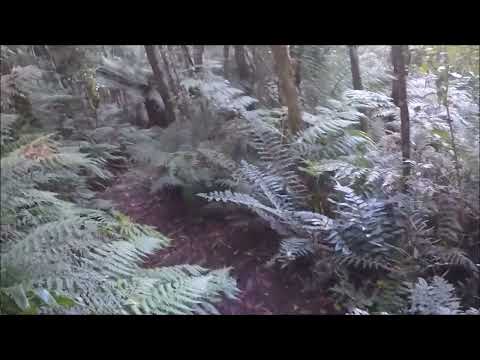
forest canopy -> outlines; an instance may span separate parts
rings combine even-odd
[[[480,314],[480,176],[479,45],[220,45],[10,45],[1,47],[1,99],[0,314],[386,314],[437,315]]]

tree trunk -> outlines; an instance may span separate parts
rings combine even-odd
[[[178,94],[178,91],[177,86],[173,77],[170,67],[169,59],[167,57],[166,53],[168,50],[164,47],[166,46],[159,46],[160,55],[161,55],[163,63],[165,67],[165,71],[166,71],[170,88],[171,92]]]
[[[348,46],[351,68],[353,88],[355,90],[363,90],[363,84],[362,86],[360,67],[359,63],[358,50],[358,46],[354,45],[350,45],[352,46]],[[368,133],[368,123],[366,118],[362,118],[360,122],[361,130]]]
[[[194,45],[194,50],[193,48],[194,55],[195,71],[197,71],[197,72],[201,70],[203,66],[203,61],[204,45]]]
[[[176,106],[183,115],[188,116],[189,111],[188,110],[188,102],[185,100],[188,96],[186,89],[180,86],[180,78],[177,71],[175,63],[177,63],[175,55],[179,54],[174,50],[176,50],[174,46],[167,46],[168,52],[167,50],[166,57],[171,65],[171,67],[174,77],[174,83],[176,84],[174,90],[173,90],[177,96]]]
[[[358,47],[355,45],[351,46],[349,46],[349,52],[351,67],[352,76],[353,88],[355,90],[363,90],[363,89],[359,64],[358,51]]]
[[[101,47],[103,56],[106,58],[108,58],[108,53],[105,47],[105,45],[102,45]]]
[[[297,88],[299,93],[301,92],[301,85],[302,77],[301,79],[302,62],[302,58],[303,54],[304,46],[300,45],[295,47],[295,55],[293,58],[294,62],[293,66],[294,68],[295,80],[295,84]]]
[[[191,57],[188,47],[188,45],[182,45],[181,47],[184,53],[186,65],[187,65],[187,69],[195,68],[194,67],[194,63]]]
[[[291,62],[288,45],[272,45],[271,47],[275,63],[275,66],[279,80],[280,89],[282,94],[284,94],[285,100],[288,110],[288,125],[291,135],[295,134],[299,131],[301,124],[301,112],[299,104],[298,94],[294,79],[294,71]]]
[[[245,49],[243,45],[235,45],[234,47],[235,57],[237,65],[239,76],[241,80],[248,80],[249,76],[249,72],[248,65],[246,60]]]
[[[165,127],[171,123],[175,121],[175,109],[173,101],[169,93],[168,87],[164,79],[164,77],[159,61],[158,54],[156,51],[155,45],[145,45],[146,54],[149,62],[152,68],[157,89],[163,101],[165,108],[165,123],[160,126]]]
[[[230,45],[224,45],[223,51],[224,63],[224,73],[225,77],[227,77],[229,72],[228,66],[229,64],[229,55]]]
[[[400,108],[401,126],[401,141],[403,165],[404,189],[406,189],[405,181],[410,174],[410,164],[404,161],[410,160],[410,130],[409,115],[407,99],[407,90],[406,86],[407,76],[407,62],[408,45],[392,45],[391,53],[395,79],[396,84],[396,88],[397,104]]]

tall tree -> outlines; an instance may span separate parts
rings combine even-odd
[[[289,52],[289,48],[288,45],[272,45],[271,47],[275,63],[275,66],[279,80],[280,90],[284,97],[284,100],[288,109],[288,125],[291,135],[295,134],[300,130],[301,122],[301,113],[298,96],[297,88],[295,85],[294,76],[295,76]]]
[[[230,45],[224,45],[223,49],[224,67],[224,72],[225,76],[228,76],[229,68],[228,70],[229,60],[229,55]]]
[[[193,51],[194,55],[194,59],[195,69],[196,71],[200,71],[203,65],[203,59],[204,49],[204,45],[194,45]]]
[[[410,125],[407,98],[407,90],[406,86],[407,78],[408,54],[408,45],[393,45],[391,49],[391,55],[394,71],[394,82],[393,86],[395,90],[396,98],[396,105],[400,108],[401,126],[401,143],[402,151],[403,171],[404,181],[410,174],[410,164],[407,162],[410,158]]]
[[[161,97],[165,107],[165,122],[160,124],[163,128],[175,121],[175,108],[173,100],[171,96],[162,70],[160,64],[158,53],[155,45],[145,45],[146,54],[151,67],[154,74],[154,78],[157,89]]]
[[[159,51],[162,58],[166,73],[168,78],[168,82],[171,90],[173,93],[178,94],[177,84],[176,83],[173,77],[173,74],[170,68],[174,68],[174,66],[170,66],[170,62],[168,58],[167,54],[169,50],[165,47],[167,46],[161,45],[163,46],[159,46]]]
[[[348,46],[350,61],[350,65],[352,76],[353,90],[363,90],[359,61],[358,52],[358,47],[359,46],[355,45]],[[360,126],[362,131],[367,132],[369,127],[366,118],[362,118]]]
[[[301,85],[302,77],[301,79],[302,63],[302,59],[304,50],[304,46],[303,45],[299,45],[295,47],[291,46],[290,52],[292,56],[292,59],[295,77],[295,84],[299,92],[301,92]]]
[[[249,71],[248,64],[246,59],[245,48],[243,45],[235,45],[234,48],[235,57],[237,65],[239,76],[241,80],[248,80],[249,76]]]
[[[352,46],[348,46],[349,50],[350,62],[351,66],[352,78],[353,86],[354,90],[363,90],[363,85],[362,85],[360,69],[359,64],[358,50],[358,46],[354,45],[350,45]]]
[[[186,66],[190,74],[192,71],[190,70],[194,68],[194,63],[190,54],[190,52],[188,46],[189,45],[181,45],[182,50],[183,50]]]

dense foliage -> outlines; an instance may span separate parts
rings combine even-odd
[[[348,46],[290,46],[286,62],[279,62],[267,46],[2,46],[1,107],[1,270],[0,287],[1,313],[102,313],[189,314],[218,313],[214,305],[226,297],[236,299],[239,291],[227,268],[211,270],[192,264],[145,269],[142,262],[171,241],[152,227],[135,223],[98,196],[120,174],[128,173],[142,179],[152,195],[178,188],[190,207],[208,207],[207,200],[248,210],[278,234],[278,250],[265,265],[283,273],[305,259],[310,275],[303,285],[313,291],[328,288],[340,314],[476,314],[480,305],[480,259],[479,58],[478,46],[409,46],[406,83],[409,141],[405,144],[405,114],[398,102],[390,46],[356,46],[362,88],[354,90]],[[410,157],[405,159],[404,146],[408,146]]]

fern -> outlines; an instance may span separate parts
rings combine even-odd
[[[160,279],[176,271],[170,268],[147,270],[142,269],[141,265],[146,256],[167,245],[169,240],[151,228],[133,223],[124,215],[82,208],[78,205],[58,199],[56,194],[37,189],[41,182],[31,182],[23,176],[34,170],[49,179],[59,171],[81,165],[98,176],[104,174],[101,169],[102,162],[95,161],[70,149],[70,153],[62,153],[62,147],[52,144],[47,136],[12,152],[2,159],[2,241],[0,289],[3,311],[24,313],[53,311],[60,312],[69,311],[58,304],[57,298],[63,296],[72,300],[78,313],[128,313],[132,300],[140,295],[135,290],[150,288],[160,289]],[[233,297],[237,290],[226,269],[211,272],[203,269],[200,277],[187,272],[166,286],[164,291],[151,296],[145,295],[145,302],[141,306],[143,313],[196,313],[215,312],[212,302],[217,302],[224,293]],[[4,236],[3,226],[13,229]]]
[[[429,285],[423,278],[419,278],[417,282],[414,286],[411,293],[410,298],[411,305],[410,306],[409,312],[413,313],[417,313],[425,315],[451,315],[459,313],[460,305],[459,300],[454,293],[455,290],[453,286],[441,277],[435,276]]]
[[[458,248],[452,247],[445,247],[436,245],[431,247],[427,254],[434,257],[437,260],[430,266],[460,266],[466,269],[471,272],[474,276],[478,276],[479,271],[478,267],[467,255],[464,251]]]
[[[157,270],[143,270],[137,274],[133,281],[136,287],[135,295],[129,302],[130,309],[135,313],[174,314],[211,313],[219,313],[207,300],[214,299],[218,299],[223,292],[232,299],[236,298],[237,289],[234,283],[228,275],[228,269],[210,272],[198,266],[188,266],[184,265]]]
[[[292,261],[298,258],[308,256],[314,253],[314,248],[311,239],[299,238],[286,238],[281,240],[278,252],[271,258],[267,264],[267,266],[271,266],[277,262],[281,262],[285,266]]]
[[[354,130],[354,127],[358,125],[358,122],[347,119],[341,119],[347,115],[340,113],[333,113],[330,109],[326,109],[321,113],[312,119],[308,119],[309,127],[305,130],[300,132],[293,144],[301,156],[311,158],[329,158],[340,155],[348,155],[354,152],[359,146],[364,145],[371,144],[371,141],[365,134],[358,130]],[[359,113],[352,112],[351,115],[356,116],[359,120]]]
[[[372,302],[361,301],[356,304],[352,304],[352,309],[347,315],[362,315],[379,314],[383,315],[398,314],[440,315],[456,315],[465,314],[476,315],[480,314],[479,310],[474,308],[470,308],[466,310],[461,310],[460,301],[456,296],[454,286],[440,276],[434,276],[432,280],[429,282],[422,278],[418,278],[414,284],[407,284],[407,287],[399,287],[391,293],[396,300],[387,302],[390,304],[396,304],[396,307],[382,310],[374,310],[370,311],[361,309],[372,307]],[[362,299],[356,294],[353,299]]]
[[[0,144],[2,151],[4,146],[10,142],[14,141],[14,128],[18,120],[19,116],[14,114],[8,114],[0,113]]]
[[[249,139],[251,139],[250,145],[254,148],[259,158],[259,164],[270,174],[281,178],[285,188],[292,198],[293,203],[298,207],[305,206],[308,197],[306,187],[296,171],[300,158],[286,141],[281,133],[277,128],[275,124],[269,125],[267,121],[272,119],[270,113],[258,115],[260,111],[244,114],[248,124],[245,133]]]
[[[356,195],[352,189],[338,184],[335,188],[339,193],[343,195],[343,200],[338,201],[331,199],[339,208],[337,212],[340,216],[336,221],[337,226],[330,234],[328,241],[334,244],[336,249],[346,255],[350,255],[353,252],[357,254],[367,253],[380,255],[395,252],[396,246],[396,236],[401,230],[396,227],[391,218],[387,204],[383,201],[373,199],[366,201],[360,196]]]
[[[258,100],[245,95],[243,91],[231,86],[229,82],[207,71],[202,79],[185,79],[181,84],[190,91],[194,88],[198,89],[203,97],[212,104],[212,106],[220,112],[226,112],[230,111],[236,114],[238,114],[250,108],[256,104]]]

